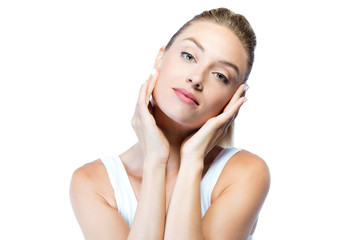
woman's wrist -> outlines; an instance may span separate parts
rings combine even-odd
[[[181,167],[183,167],[196,170],[200,170],[202,171],[204,167],[204,157],[193,155],[182,155],[181,158]]]
[[[194,151],[188,152],[182,151],[180,155],[181,155],[181,159],[187,160],[186,159],[196,160],[194,161],[199,160],[203,160],[205,158],[205,154],[201,152],[198,152]]]
[[[146,157],[144,161],[144,163],[143,167],[144,171],[150,170],[148,171],[159,170],[166,170],[167,162],[168,159],[160,159],[156,157]]]
[[[144,162],[145,163],[150,163],[156,165],[160,164],[161,165],[166,165],[169,158],[170,153],[168,152],[162,152],[150,151],[146,151],[144,157],[145,157]]]

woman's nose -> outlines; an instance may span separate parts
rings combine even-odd
[[[195,89],[195,90],[202,91],[204,86],[204,80],[206,76],[207,69],[206,66],[196,66],[195,68],[191,69],[191,73],[187,76],[186,77],[186,83],[191,84],[191,87]]]
[[[186,81],[189,85],[190,83],[192,87],[196,90],[197,90],[201,91],[203,88],[203,86],[202,81],[192,78],[193,79],[187,78]]]

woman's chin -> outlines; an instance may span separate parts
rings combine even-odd
[[[179,113],[175,113],[172,111],[168,113],[165,112],[164,114],[168,119],[169,120],[175,123],[175,125],[179,125],[178,127],[184,128],[187,129],[196,129],[201,127],[204,123],[205,122],[200,122],[194,117],[190,117],[192,116],[187,117],[186,115]]]
[[[156,107],[154,107],[154,115],[156,122],[162,126],[175,127],[173,128],[182,129],[189,131],[194,130],[199,128],[206,122],[202,121],[204,122],[199,121],[196,117],[192,116],[187,116],[189,115],[188,113],[178,112],[174,109],[162,109],[157,105],[152,105]]]
[[[202,122],[193,121],[196,119],[192,119],[184,118],[180,116],[168,116],[170,119],[176,123],[184,128],[192,130],[200,128],[204,123]]]

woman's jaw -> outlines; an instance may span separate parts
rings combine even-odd
[[[169,113],[165,113],[158,105],[154,97],[151,99],[151,103],[153,112],[153,116],[156,122],[158,127],[162,130],[167,137],[169,141],[180,142],[195,131],[199,129],[203,124],[196,122],[194,118],[189,117],[187,119],[183,116],[174,112]]]

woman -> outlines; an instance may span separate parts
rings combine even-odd
[[[119,156],[103,158],[87,164],[75,171],[71,183],[70,193],[74,211],[86,239],[246,239],[251,238],[262,205],[268,192],[270,181],[268,168],[261,158],[245,150],[220,147],[223,143],[231,138],[231,127],[239,109],[245,101],[246,82],[252,66],[256,42],[254,32],[245,18],[221,7],[196,16],[182,27],[172,38],[166,47],[161,48],[155,61],[154,72],[141,87],[132,124],[139,141],[133,146]]]

